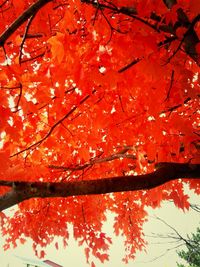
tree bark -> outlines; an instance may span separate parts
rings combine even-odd
[[[11,188],[9,192],[4,195],[0,197],[0,211],[4,210],[27,199],[36,198],[67,197],[71,196],[104,194],[109,193],[131,191],[144,190],[148,190],[154,188],[163,184],[167,182],[181,178],[194,179],[200,179],[200,164],[178,163],[168,163],[166,162],[157,164],[157,170],[151,173],[137,176],[132,175],[128,176],[120,176],[116,177],[104,178],[92,180],[75,181],[55,183],[42,182],[14,181],[10,181],[0,180],[0,186],[7,186]]]
[[[52,1],[53,0],[39,0],[33,4],[27,9],[4,31],[0,36],[0,46],[3,46],[7,40],[21,25],[31,17],[37,13],[43,6]]]

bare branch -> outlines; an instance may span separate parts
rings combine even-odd
[[[195,211],[200,213],[200,205],[196,204],[190,204],[190,208],[194,210]]]

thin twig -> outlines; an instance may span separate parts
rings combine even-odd
[[[110,155],[110,156],[97,159],[93,159],[86,163],[82,165],[77,165],[73,167],[74,166],[65,166],[49,165],[48,167],[52,169],[67,171],[77,171],[82,170],[90,166],[92,166],[96,164],[103,163],[115,160],[116,159],[120,159],[125,158],[135,160],[137,159],[135,155],[129,154],[112,154],[114,155]]]
[[[96,1],[88,0],[82,0],[83,3],[90,4],[94,6],[96,8],[107,9],[112,11],[116,13],[117,14],[123,14],[128,16],[136,20],[137,20],[146,25],[152,29],[157,32],[160,32],[158,28],[154,25],[148,22],[148,20],[141,18],[138,16],[136,10],[132,8],[123,7],[117,8],[119,7],[115,7],[112,5],[108,5],[100,3],[94,2]]]
[[[118,70],[118,73],[121,73],[125,71],[133,66],[142,60],[144,58],[137,58],[135,59],[130,63]]]
[[[165,101],[167,101],[169,99],[172,87],[174,80],[174,70],[172,70],[170,84],[167,94]]]
[[[19,89],[19,93],[17,102],[15,108],[17,113],[18,109],[22,95],[22,85],[20,82]]]
[[[21,61],[23,52],[21,51],[23,51],[23,47],[28,33],[28,31],[30,27],[31,23],[33,20],[35,16],[35,14],[33,14],[29,19],[27,23],[27,26],[26,26],[24,34],[22,40],[20,47],[19,62],[20,66],[22,62]]]
[[[29,58],[21,60],[21,63],[29,62],[37,59],[44,56],[45,54],[45,52],[41,52],[43,53],[39,54],[34,57]]]
[[[67,118],[76,110],[77,110],[78,106],[74,106],[68,113],[59,120],[53,125],[45,136],[38,141],[29,146],[24,149],[23,149],[18,152],[17,152],[10,156],[11,158],[20,154],[31,149],[34,149],[35,148],[45,141],[52,133],[56,127],[60,124]],[[80,102],[80,105],[84,103],[90,96],[91,95],[89,95],[85,96]],[[96,90],[92,91],[95,92],[95,91]]]

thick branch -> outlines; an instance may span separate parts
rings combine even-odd
[[[49,2],[53,1],[51,0],[39,0],[33,4],[26,10],[3,32],[0,36],[0,46],[3,46],[8,38],[21,26],[24,22],[34,15],[45,5]]]
[[[200,65],[200,60],[198,52],[196,50],[196,46],[200,41],[197,34],[194,29],[195,25],[200,21],[200,14],[198,14],[193,20],[187,31],[184,36],[183,43],[184,41],[184,48],[187,54],[196,62],[199,67]]]
[[[184,48],[186,53],[198,64],[196,65],[200,65],[199,55],[198,54],[196,50],[196,46],[200,41],[197,34],[194,29],[196,23],[200,20],[200,16],[199,14],[193,19],[191,23],[190,24],[187,14],[182,10],[184,9],[179,8],[177,11],[178,19],[178,23],[175,24],[174,29],[174,33],[177,29],[177,27],[183,26],[188,28],[180,44],[180,48],[183,42],[184,46]],[[163,0],[163,1],[168,8],[170,9],[178,2],[175,0]]]
[[[12,207],[12,206],[21,202],[26,199],[20,198],[20,196],[21,196],[18,191],[14,190],[11,190],[11,191],[4,195],[0,197],[0,211],[4,210],[10,207]]]
[[[94,180],[77,181],[58,183],[34,182],[35,183],[27,182],[13,182],[11,191],[0,198],[0,211],[19,203],[27,199],[34,198],[63,197],[83,195],[105,194],[109,193],[130,191],[143,190],[148,190],[154,188],[163,184],[170,181],[180,178],[196,179],[200,179],[200,164],[174,163],[160,163],[156,165],[158,169],[153,173],[135,176],[132,175],[98,179]],[[4,185],[11,186],[11,184],[4,181],[0,181],[0,185]]]

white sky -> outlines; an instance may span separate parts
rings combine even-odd
[[[161,267],[177,267],[176,262],[182,262],[177,255],[175,250],[166,251],[175,245],[173,244],[157,244],[166,241],[165,239],[158,240],[157,238],[151,239],[153,238],[148,239],[149,245],[147,248],[147,253],[138,252],[136,259],[128,264],[124,264],[121,260],[124,254],[123,239],[122,237],[113,237],[113,243],[110,252],[110,261],[103,264],[99,262],[95,262],[97,267],[105,266],[106,267],[155,267],[155,265]],[[155,215],[159,217],[175,228],[185,237],[196,230],[200,220],[200,213],[193,211],[184,213],[184,212],[174,207],[173,203],[164,203],[160,209],[153,210],[149,210],[150,215],[149,222],[146,223],[144,229],[146,235],[151,235],[152,232],[165,234],[172,232],[169,228],[160,221],[152,217]],[[81,249],[73,239],[70,239],[69,246],[65,249],[56,250],[54,246],[50,247],[46,250],[47,254],[46,259],[49,259],[61,264],[65,267],[77,266],[85,267],[89,267],[86,261],[83,249]],[[21,245],[16,249],[5,253],[1,247],[0,260],[0,267],[8,267],[8,263],[10,263],[10,267],[21,267],[14,257],[14,255],[30,258],[34,258],[34,252],[32,251],[31,242],[27,242],[24,246]],[[105,225],[104,230],[105,231],[112,236],[113,231],[111,226],[112,222],[112,215]],[[199,202],[199,196],[191,195],[191,202],[198,204]],[[154,260],[157,256],[159,259]],[[166,254],[160,258],[162,254]]]

